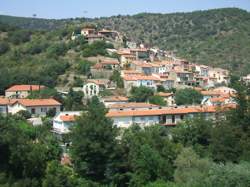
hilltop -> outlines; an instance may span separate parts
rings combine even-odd
[[[71,81],[82,75],[79,69],[79,62],[83,63],[88,68],[90,66],[84,57],[101,55],[108,56],[103,49],[110,47],[102,43],[95,46],[87,45],[85,40],[71,41],[72,32],[78,32],[85,25],[91,24],[100,29],[107,28],[116,30],[124,34],[128,40],[129,39],[138,43],[142,42],[150,47],[155,46],[167,50],[174,51],[177,57],[186,58],[192,62],[228,69],[233,73],[244,74],[250,73],[250,13],[243,10],[231,8],[186,13],[164,14],[152,14],[144,13],[132,16],[115,16],[107,18],[90,19],[80,18],[74,19],[54,20],[34,18],[26,18],[7,16],[0,16],[0,51],[1,55],[0,64],[1,65],[0,74],[6,78],[0,80],[0,93],[8,86],[14,83],[39,83],[50,86],[63,85],[67,83],[67,76]],[[65,75],[61,77],[57,76]]]

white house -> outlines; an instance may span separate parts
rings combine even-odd
[[[189,118],[193,118],[193,117],[198,115],[202,115],[208,120],[212,120],[217,118],[223,111],[235,107],[235,105],[231,106],[221,106],[221,110],[217,110],[217,106],[200,106],[178,107],[167,107],[155,109],[143,109],[131,110],[133,109],[127,110],[111,110],[107,113],[107,117],[111,118],[114,122],[115,125],[122,128],[127,128],[131,126],[132,125],[137,124],[141,126],[146,126],[151,125],[158,124],[166,126],[174,126],[179,122],[185,119]]]
[[[209,75],[209,83],[211,86],[211,87],[216,85],[217,84],[228,84],[229,82],[229,71],[224,69],[218,68],[210,68],[208,73]]]
[[[15,114],[20,111],[24,110],[29,112],[34,116],[46,116],[46,115],[49,110],[53,110],[56,112],[54,113],[59,113],[61,109],[61,103],[53,99],[18,99],[16,100],[10,100],[8,106],[8,113]]]
[[[95,34],[96,30],[93,28],[86,28],[88,27],[84,28],[81,30],[81,35],[86,36],[90,35]]]
[[[0,98],[0,114],[6,115],[7,113],[8,115],[8,106],[12,104],[14,101],[10,99],[6,98]]]
[[[65,134],[70,132],[70,128],[74,125],[76,118],[80,116],[81,114],[81,112],[79,111],[63,111],[65,112],[61,112],[56,116],[54,117],[53,122],[53,132],[57,133],[58,134]]]
[[[45,86],[39,85],[14,85],[12,86],[6,90],[5,91],[5,97],[10,98],[14,98],[18,99],[25,98],[33,91],[38,91],[45,88]]]
[[[160,79],[156,77],[151,75],[152,76],[138,75],[130,76],[124,75],[126,76],[123,76],[124,83],[124,87],[128,93],[130,91],[132,87],[137,87],[144,86],[152,89],[155,90],[157,89],[157,83],[161,81]]]

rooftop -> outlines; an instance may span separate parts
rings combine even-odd
[[[7,92],[16,91],[33,91],[31,90],[35,91],[38,90],[43,89],[46,87],[42,85],[14,85],[12,86],[5,91],[9,91]]]
[[[156,107],[160,107],[157,105],[147,103],[143,103],[129,102],[130,103],[118,104],[114,104],[109,107],[110,108],[114,108],[112,109],[117,108],[145,108]]]
[[[218,108],[220,107],[212,106],[192,106],[186,107],[168,108],[157,109],[147,110],[133,110],[115,111],[110,111],[107,113],[107,117],[122,117],[141,116],[155,116],[164,115],[183,114],[202,113],[214,113],[218,111],[230,109],[237,107],[234,105],[225,105],[225,106]]]

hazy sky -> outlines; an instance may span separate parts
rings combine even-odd
[[[48,18],[58,18],[91,17],[96,17],[116,15],[120,14],[125,15],[130,14],[134,14],[142,12],[164,13],[179,12],[187,12],[197,10],[203,10],[216,8],[231,7],[236,7],[244,9],[250,11],[250,0],[0,0],[0,14],[17,16],[21,16],[30,17],[34,14],[37,14],[37,17]]]

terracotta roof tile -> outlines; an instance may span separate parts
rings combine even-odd
[[[224,110],[237,107],[234,105],[227,105],[220,108],[218,108],[214,106],[202,106],[204,107],[197,106],[193,106],[185,108],[186,107],[172,108],[155,109],[149,110],[141,110],[115,111],[110,111],[107,113],[107,117],[120,117],[139,116],[150,116],[167,115],[180,114],[199,113],[215,113],[217,110],[218,109]]]
[[[112,108],[146,108],[155,107],[159,107],[159,105],[156,105],[147,103],[143,103],[129,102],[130,103],[118,104],[114,104],[109,107]]]
[[[31,90],[36,91],[34,90],[44,89],[45,87],[46,86],[38,85],[16,85],[12,86],[5,91],[33,91]]]
[[[28,107],[35,106],[59,106],[62,104],[60,103],[54,99],[18,99],[14,101],[16,102],[15,103],[17,102],[24,106]]]
[[[60,118],[62,121],[67,122],[72,122],[76,120],[77,116],[75,115],[61,115]]]

